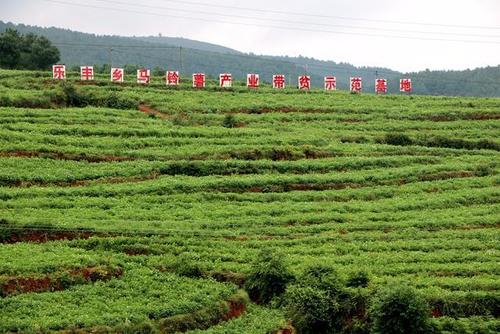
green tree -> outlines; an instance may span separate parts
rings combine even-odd
[[[57,63],[60,59],[60,53],[57,47],[53,46],[51,42],[46,38],[42,36],[36,36],[36,38],[32,41],[30,53],[29,52],[30,57],[32,69],[48,69],[52,64]]]
[[[40,36],[30,33],[23,35],[19,34],[15,29],[7,29],[4,33],[0,35],[0,66],[7,68],[30,69],[48,69],[53,64],[59,61],[60,57],[59,51],[46,37]]]
[[[21,55],[21,45],[22,39],[20,34],[16,30],[8,28],[5,32],[0,35],[0,67],[7,68],[11,69],[16,67],[20,61]]]

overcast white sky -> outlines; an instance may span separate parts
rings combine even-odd
[[[295,56],[299,55],[340,62],[348,62],[358,66],[381,66],[403,71],[473,68],[500,64],[500,0],[416,0],[412,1],[374,0],[341,1],[337,0],[289,0],[285,1],[265,0],[240,1],[230,0],[0,0],[0,20],[42,26],[55,26],[89,33],[133,36],[162,34],[166,36],[183,37],[222,45],[246,52],[261,54]],[[401,36],[406,38],[390,38],[372,35]],[[225,8],[219,6],[242,7],[247,9]],[[464,41],[482,41],[488,43],[469,43]],[[411,22],[412,24],[393,23],[394,21]]]

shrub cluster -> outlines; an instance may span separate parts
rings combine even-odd
[[[348,288],[343,280],[333,268],[322,265],[316,265],[305,270],[296,283],[288,287],[284,299],[287,313],[299,333],[309,334],[316,333],[367,333],[366,314],[366,298],[362,295],[361,290]]]
[[[177,275],[186,277],[195,278],[199,278],[205,276],[205,269],[195,261],[188,256],[184,254],[185,255],[180,255],[176,261],[173,266],[173,270]]]
[[[411,288],[407,286],[398,286],[396,287],[387,288],[379,293],[375,299],[370,310],[370,314],[373,320],[373,333],[388,334],[427,334],[432,333],[433,331],[429,321],[429,308],[424,299]]]
[[[462,139],[457,139],[440,136],[436,136],[428,138],[421,138],[413,139],[406,134],[398,133],[388,133],[384,137],[376,139],[376,142],[390,145],[401,146],[420,145],[418,146],[436,147],[458,149],[476,150],[477,149],[486,149],[500,151],[500,144],[490,140],[470,141]]]
[[[259,255],[254,264],[251,272],[248,276],[246,282],[246,289],[248,292],[251,299],[259,303],[268,303],[274,298],[284,293],[287,285],[292,281],[294,277],[284,262],[282,254],[277,253],[269,249],[264,249]]]
[[[361,271],[354,272],[346,279],[339,275],[334,268],[326,265],[316,265],[306,268],[303,273],[296,278],[292,275],[287,266],[282,255],[269,250],[263,250],[259,255],[247,279],[246,288],[254,301],[265,303],[276,301],[275,305],[282,305],[298,334],[365,334],[369,333],[400,334],[414,334],[433,333],[435,329],[430,321],[430,309],[425,300],[412,288],[402,285],[384,289],[372,296],[373,291],[367,288],[370,281],[368,273]]]
[[[229,114],[225,116],[223,121],[222,126],[228,128],[235,128],[237,124],[237,121],[234,115],[230,114]]]
[[[52,103],[59,106],[74,107],[84,107],[88,106],[103,107],[119,109],[136,109],[139,103],[128,98],[117,95],[116,92],[111,92],[107,93],[103,96],[98,96],[93,93],[82,92],[81,90],[78,90],[72,83],[62,82],[60,89],[51,95]]]
[[[237,312],[237,310],[244,310],[249,300],[247,295],[244,291],[240,291],[235,295],[233,296],[227,301],[222,302],[212,308],[206,308],[193,313],[177,315],[162,319],[159,322],[160,333],[171,333],[186,332],[195,329],[206,329],[222,321],[231,319]]]

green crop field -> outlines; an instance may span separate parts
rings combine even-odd
[[[161,332],[270,334],[291,332],[290,318],[282,302],[256,303],[249,300],[244,283],[261,251],[278,252],[297,278],[309,266],[321,264],[334,268],[343,279],[363,270],[370,278],[362,293],[369,299],[381,289],[401,284],[413,287],[426,300],[436,333],[498,333],[500,329],[500,99],[354,94],[336,92],[259,89],[250,91],[240,84],[231,89],[218,89],[212,81],[205,90],[192,89],[187,79],[180,87],[168,88],[156,77],[148,87],[133,83],[115,84],[100,76],[95,83],[54,82],[49,72],[1,71],[0,83],[0,333],[140,333]]]

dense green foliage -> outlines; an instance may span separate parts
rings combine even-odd
[[[0,301],[0,332],[48,332],[59,329],[71,333],[148,333],[158,331],[162,325],[208,333],[268,334],[287,327],[290,318],[303,333],[316,328],[330,332],[367,333],[379,315],[396,322],[407,313],[367,306],[392,299],[374,298],[379,292],[402,284],[412,288],[429,308],[432,318],[427,323],[438,333],[498,333],[500,309],[499,160],[500,99],[488,98],[465,98],[328,93],[316,89],[306,93],[290,89],[278,92],[265,88],[250,92],[240,83],[227,91],[211,86],[204,91],[193,90],[185,79],[180,87],[168,88],[157,76],[149,86],[135,85],[131,76],[121,85],[108,83],[108,75],[98,75],[95,82],[83,84],[69,78],[65,83],[52,81],[50,72],[0,70],[0,287],[4,292]],[[240,287],[251,289],[253,281],[263,302],[286,289],[284,294],[265,306],[241,305]],[[234,115],[235,127],[224,127],[226,115]]]
[[[257,257],[249,274],[246,280],[246,288],[252,299],[260,303],[268,303],[275,297],[279,296],[285,292],[287,284],[289,284],[295,278],[286,265],[283,254],[275,253],[270,249],[264,249]]]
[[[123,278],[113,280],[107,283],[102,283],[76,286],[60,292],[49,292],[19,295],[5,298],[0,300],[0,331],[19,331],[24,332],[37,329],[43,329],[60,330],[74,326],[83,327],[89,327],[103,325],[113,326],[125,322],[141,322],[150,319],[160,319],[175,315],[195,311],[202,306],[210,306],[220,300],[226,298],[234,291],[231,287],[208,281],[200,281],[182,278],[169,274],[162,274],[146,268],[137,268],[130,267],[126,272]],[[26,321],[25,315],[29,315],[30,320]]]
[[[46,37],[37,35],[30,33],[23,35],[19,34],[16,30],[8,28],[0,34],[0,68],[42,70],[51,68],[51,66],[59,61],[60,57],[59,51]]]
[[[367,309],[370,294],[367,290],[351,288],[340,274],[330,266],[320,264],[306,268],[296,282],[288,287],[283,302],[288,315],[299,333],[333,334],[338,333],[369,333]]]
[[[348,309],[351,302],[350,297],[337,273],[330,267],[321,265],[312,267],[306,269],[303,275],[298,278],[297,283],[289,287],[285,298],[289,315],[298,331],[305,334],[322,333],[341,333],[348,313]]]
[[[412,288],[405,286],[391,287],[385,291],[382,291],[375,301],[372,307],[371,314],[374,325],[374,333],[383,334],[425,334],[431,332],[429,321],[430,310],[424,299],[420,296]]]

